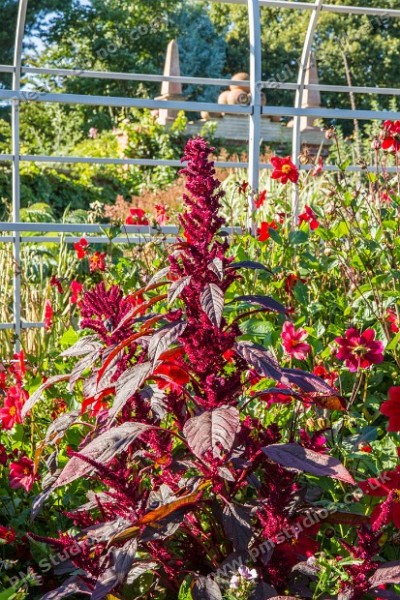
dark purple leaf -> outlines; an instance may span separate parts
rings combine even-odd
[[[269,459],[287,468],[291,468],[318,476],[327,476],[354,485],[356,485],[351,475],[343,465],[335,458],[303,447],[296,443],[289,443],[287,444],[273,444],[262,449]]]
[[[274,597],[276,598],[276,590],[271,586],[267,584],[262,581],[260,581],[249,597],[249,600],[267,600]]]
[[[248,549],[248,546],[252,537],[251,519],[248,511],[247,511],[242,507],[229,503],[224,506],[222,513],[222,523],[226,537],[232,542],[234,551],[244,551]]]
[[[282,304],[271,297],[267,296],[257,295],[244,295],[235,298],[233,302],[244,302],[257,305],[267,310],[281,313],[282,314],[286,314],[287,310]]]
[[[107,542],[113,537],[119,533],[127,529],[131,523],[129,520],[119,517],[119,518],[101,523],[93,525],[84,529],[82,532],[91,545],[96,544],[100,542]]]
[[[199,576],[195,581],[193,586],[192,591],[193,600],[222,600],[222,595],[219,587],[215,581],[210,577]]]
[[[59,382],[68,380],[70,376],[69,374],[64,374],[62,375],[58,375],[51,377],[36,390],[28,399],[23,406],[21,412],[23,419],[27,414],[40,399],[44,391],[53,385]]]
[[[240,427],[239,411],[233,407],[222,407],[211,411],[207,411],[200,415],[190,418],[185,424],[183,428],[183,432],[193,453],[200,458],[207,452],[211,452],[214,458],[220,457],[224,449],[227,453],[232,449],[236,435]]]
[[[90,600],[102,600],[116,587],[122,585],[125,581],[133,564],[137,549],[137,540],[133,539],[125,543],[123,547],[117,549],[113,548],[110,550],[106,558],[110,564],[100,576],[97,581]]]
[[[182,335],[187,325],[184,321],[179,323],[169,324],[160,329],[151,336],[151,338],[148,349],[149,356],[152,360],[154,365],[161,354],[169,348],[169,346],[177,342],[179,337]]]
[[[39,493],[34,499],[32,503],[31,510],[31,519],[33,522],[37,516],[40,512],[43,506],[43,505],[50,496],[52,493],[53,489],[54,488],[50,487],[45,490]]]
[[[98,462],[105,464],[117,454],[123,451],[145,431],[153,427],[150,425],[139,423],[127,423],[110,429],[101,434],[81,450],[80,454]],[[60,476],[53,486],[53,489],[68,484],[82,476],[86,476],[94,470],[92,466],[82,460],[77,456],[73,456],[64,468]]]
[[[200,300],[202,308],[207,315],[212,324],[216,327],[220,327],[224,305],[224,293],[218,285],[210,283],[206,284],[202,292]]]
[[[224,273],[223,264],[222,260],[220,258],[216,257],[211,262],[208,266],[208,269],[214,273],[218,278],[221,282],[223,279]]]
[[[103,345],[101,344],[97,335],[90,335],[82,338],[77,341],[72,347],[67,349],[60,354],[61,357],[73,357],[82,356],[103,348]]]
[[[45,444],[57,444],[62,438],[65,433],[74,422],[79,418],[80,414],[80,410],[75,410],[68,413],[62,414],[51,423],[47,430],[45,440]]]
[[[298,597],[290,596],[284,596],[278,595],[280,596],[276,596],[270,597],[270,600],[299,600],[299,598]]]
[[[78,361],[71,372],[70,377],[68,384],[68,392],[72,393],[76,384],[81,377],[84,371],[93,366],[95,362],[100,355],[101,350],[97,349],[89,353]]]
[[[126,583],[130,585],[139,577],[145,573],[152,570],[157,569],[158,563],[150,561],[149,562],[143,561],[134,562],[134,563],[128,575]]]
[[[282,370],[272,353],[265,349],[264,347],[249,341],[235,343],[234,349],[248,364],[250,366],[254,368],[258,375],[274,379],[280,382],[282,375]]]
[[[311,373],[308,373],[299,369],[287,368],[283,368],[282,371],[283,376],[282,378],[282,382],[295,385],[305,392],[314,392],[327,393],[333,395],[337,395],[337,391],[326,383],[324,380]]]
[[[390,590],[384,590],[378,589],[380,590],[375,590],[371,591],[371,594],[381,599],[390,600],[400,600],[400,595]]]
[[[180,296],[181,293],[184,289],[190,282],[191,280],[191,276],[186,276],[174,282],[173,282],[169,288],[168,293],[168,301],[170,304],[173,303],[176,298]]]
[[[245,261],[241,261],[236,263],[231,263],[229,266],[230,269],[235,269],[246,268],[256,270],[261,270],[272,273],[271,272],[271,271],[261,263],[256,261],[246,260]]]
[[[134,366],[123,373],[118,380],[116,386],[116,395],[112,406],[109,410],[109,418],[112,419],[122,410],[126,403],[137,391],[152,371],[152,366],[150,362],[145,362],[143,363],[139,363]]]
[[[74,576],[65,581],[61,586],[54,590],[42,596],[41,600],[58,600],[78,593],[85,594],[90,596],[91,592],[86,585],[83,580],[76,576]]]
[[[146,287],[146,289],[147,289],[165,277],[169,273],[170,269],[169,267],[165,267],[157,272],[153,276],[148,283]]]
[[[377,587],[378,585],[395,584],[400,584],[400,561],[392,561],[383,564],[376,569],[375,573],[371,577],[369,581],[371,588]]]

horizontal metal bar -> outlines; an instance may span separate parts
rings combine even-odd
[[[49,75],[69,77],[83,77],[101,79],[153,82],[160,83],[164,81],[171,82],[178,82],[184,84],[191,84],[217,86],[221,87],[233,85],[238,85],[238,81],[233,79],[219,78],[196,77],[157,75],[151,74],[96,71],[85,69],[42,68],[34,67],[23,67],[22,72],[29,75]],[[240,81],[240,85],[250,85],[249,81]]]
[[[36,328],[44,328],[46,323],[42,322],[31,322],[21,321],[21,328],[23,329]],[[15,329],[15,324],[13,323],[0,323],[0,330],[11,330]]]
[[[18,91],[6,89],[0,89],[0,99],[7,100],[18,100],[24,102],[32,101],[37,102],[86,105],[116,107],[181,110],[199,112],[203,111],[212,112],[223,112],[233,114],[250,114],[252,111],[252,107],[248,105],[233,105],[199,102],[171,101],[147,99],[84,95],[80,94],[50,93],[45,93],[34,91]]]
[[[83,224],[49,223],[32,223],[16,222],[12,223],[6,222],[0,222],[0,231],[22,231],[20,232],[42,231],[62,233],[76,232],[93,233],[102,233],[103,231],[115,227],[110,223],[103,224],[97,224],[87,223]],[[166,234],[170,233],[175,234],[178,232],[178,227],[173,225],[167,225],[157,229],[150,226],[129,225],[125,225],[121,228],[128,234],[139,233],[146,233],[153,234],[161,231]]]
[[[128,165],[151,166],[167,166],[181,168],[187,164],[178,160],[150,159],[124,159],[110,158],[88,157],[59,156],[29,155],[20,155],[19,159],[23,162],[52,163],[71,164],[81,163],[113,165]],[[215,166],[221,168],[247,168],[248,164],[244,162],[226,161],[215,161]],[[13,161],[13,154],[0,154],[0,161]]]
[[[356,118],[362,120],[396,120],[400,119],[400,112],[396,111],[391,111],[379,110],[381,111],[365,110],[337,109],[318,108],[296,108],[284,106],[283,107],[273,106],[267,106],[262,108],[262,114],[269,116],[306,116],[320,118],[341,119],[346,120],[350,119],[352,120]]]
[[[365,87],[361,86],[346,86],[318,84],[309,84],[304,86],[305,89],[312,91],[323,91],[335,93],[347,93],[351,92],[355,93],[383,95],[400,95],[400,88]],[[277,81],[271,77],[271,80],[264,81],[260,84],[263,89],[274,89],[291,90],[296,91],[300,86],[296,83],[286,83]]]
[[[0,65],[0,72],[7,73],[14,73],[15,71],[15,67],[11,65]]]
[[[323,4],[321,9],[326,12],[346,14],[354,14],[358,15],[398,17],[400,16],[400,10],[380,8],[359,7],[343,5]],[[299,10],[314,10],[315,6],[315,3],[300,2],[296,2],[284,0],[258,0],[261,7],[277,8]],[[246,5],[248,0],[212,0],[213,2],[220,3]]]

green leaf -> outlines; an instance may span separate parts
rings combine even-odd
[[[275,230],[271,228],[270,227],[269,232],[270,236],[277,244],[282,246],[283,245],[283,241],[279,233]]]
[[[400,330],[395,336],[389,343],[386,347],[386,350],[392,351],[390,350],[395,350],[400,342]]]
[[[289,241],[290,245],[297,245],[302,244],[308,241],[308,235],[305,231],[299,230],[295,230],[297,231],[292,231],[289,235]]]
[[[80,336],[78,332],[76,331],[71,327],[66,331],[65,331],[61,338],[60,338],[59,342],[62,347],[69,347],[73,345],[79,340]]]
[[[185,579],[180,588],[178,596],[178,600],[193,600],[190,587],[192,578],[190,575],[189,577]]]

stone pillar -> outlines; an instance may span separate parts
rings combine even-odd
[[[321,96],[319,91],[305,89],[303,92],[302,108],[317,108],[321,107]],[[314,54],[310,54],[305,76],[305,85],[314,84],[318,84],[319,82],[316,58]],[[300,130],[301,132],[309,130],[320,130],[320,128],[314,126],[315,117],[302,116],[300,119]]]
[[[178,44],[174,39],[168,44],[164,72],[164,76],[180,76],[180,64]],[[156,100],[184,101],[184,97],[182,93],[182,85],[180,82],[170,81],[162,81],[161,96],[157,97]],[[178,114],[179,110],[163,109],[159,109],[157,121],[162,125],[166,125],[174,121]]]

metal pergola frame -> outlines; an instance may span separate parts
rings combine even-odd
[[[215,103],[166,101],[138,98],[114,97],[28,91],[21,88],[22,75],[52,75],[90,78],[149,82],[178,81],[184,84],[199,84],[221,87],[231,85],[234,80],[198,77],[177,77],[136,73],[101,72],[90,70],[42,68],[22,66],[22,53],[28,0],[19,0],[13,65],[0,65],[0,73],[12,73],[12,89],[0,89],[0,101],[11,102],[12,154],[0,154],[0,161],[7,161],[12,163],[12,202],[13,210],[11,223],[0,222],[0,231],[9,233],[0,235],[0,243],[7,242],[13,244],[13,258],[16,266],[20,265],[22,242],[59,242],[63,237],[40,235],[21,237],[21,233],[30,231],[43,233],[50,232],[77,234],[96,233],[101,234],[90,239],[95,243],[104,243],[110,241],[103,233],[107,225],[77,224],[20,223],[21,192],[20,187],[20,162],[73,164],[80,163],[120,165],[180,166],[180,161],[151,159],[126,159],[62,156],[20,155],[20,124],[19,107],[22,102],[77,104],[116,107],[218,112],[249,115],[248,162],[216,162],[217,166],[225,168],[248,168],[248,180],[252,190],[248,212],[249,229],[253,231],[252,215],[254,210],[254,195],[258,190],[260,169],[270,169],[272,165],[259,162],[259,149],[261,141],[261,119],[263,115],[293,117],[292,159],[300,168],[299,161],[301,144],[300,129],[300,117],[348,119],[400,119],[400,112],[384,111],[311,108],[302,108],[304,90],[363,93],[400,96],[400,89],[356,86],[305,85],[305,76],[319,17],[322,12],[396,18],[400,18],[400,10],[390,9],[336,5],[317,0],[313,2],[296,2],[288,0],[211,0],[215,2],[247,6],[249,18],[250,80],[242,83],[249,85],[251,92],[251,105],[223,105]],[[262,81],[262,65],[260,10],[264,7],[311,12],[296,83],[274,83],[275,88],[296,91],[294,106],[261,106],[261,91],[269,87],[270,82]],[[17,350],[22,329],[45,326],[42,322],[32,323],[24,321],[21,314],[21,280],[20,269],[16,267],[13,278],[13,310],[14,322],[0,324],[0,329],[14,329]],[[114,242],[135,242],[151,238],[155,231],[148,227],[126,226],[126,236],[115,237]],[[293,215],[297,216],[298,208],[297,187],[293,185]],[[160,232],[167,237],[176,234],[175,228],[163,227]],[[361,171],[361,166],[353,165],[348,169],[354,172]],[[71,243],[79,238],[71,236],[63,239]],[[328,170],[338,170],[333,166],[328,166]]]

